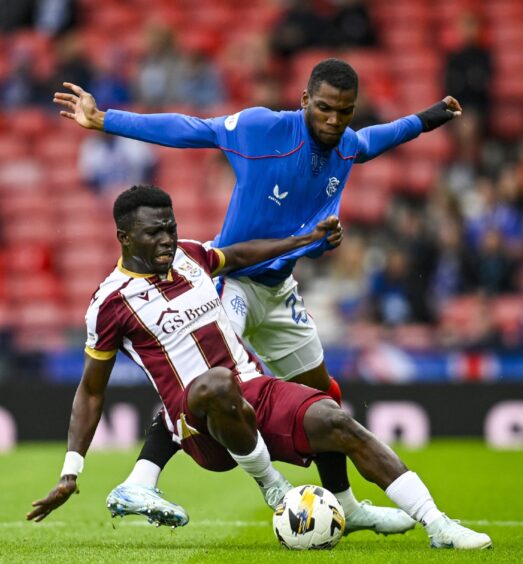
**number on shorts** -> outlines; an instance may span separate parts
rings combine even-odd
[[[293,321],[297,324],[301,323],[308,324],[308,318],[307,314],[305,310],[297,311],[296,307],[299,302],[303,306],[303,301],[300,297],[299,301],[297,295],[293,293],[287,299],[285,303],[286,307],[291,307],[291,313]]]

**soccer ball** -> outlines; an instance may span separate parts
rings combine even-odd
[[[341,506],[333,494],[324,488],[312,485],[303,485],[292,489],[285,496],[274,512],[273,519],[273,530],[278,540],[284,548],[296,550],[319,549],[331,549],[337,544],[343,533],[345,526],[345,516]]]

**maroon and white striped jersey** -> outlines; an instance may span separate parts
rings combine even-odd
[[[86,353],[97,359],[111,359],[119,348],[141,366],[155,387],[161,398],[172,422],[178,418],[184,389],[191,381],[211,367],[220,366],[230,368],[243,382],[261,375],[261,367],[245,349],[231,327],[212,280],[212,275],[223,267],[224,256],[218,249],[207,249],[196,241],[179,241],[172,267],[167,276],[137,274],[123,268],[120,261],[115,269],[100,286],[93,296],[86,314],[87,332]]]

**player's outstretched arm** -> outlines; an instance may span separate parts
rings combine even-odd
[[[365,127],[356,132],[358,143],[356,163],[364,163],[401,144],[416,138],[420,133],[430,131],[461,115],[462,109],[458,101],[450,95],[427,109],[415,114],[404,117],[388,123]]]
[[[343,236],[343,230],[340,221],[336,216],[332,215],[318,223],[313,231],[307,234],[278,239],[259,239],[242,242],[220,249],[225,257],[225,266],[220,272],[224,274],[228,272],[253,265],[308,245],[326,237],[331,246],[336,247],[340,244]]]
[[[60,111],[60,115],[68,119],[74,120],[81,126],[88,129],[92,129],[103,130],[105,114],[106,113],[98,109],[94,97],[79,86],[65,81],[62,85],[71,90],[71,93],[67,92],[55,92],[53,102],[65,108]]]
[[[115,357],[109,360],[98,360],[86,355],[82,379],[77,389],[73,403],[68,434],[68,451],[59,482],[49,493],[46,497],[31,503],[34,509],[26,514],[26,519],[39,522],[45,518],[53,511],[65,503],[73,493],[78,492],[76,480],[83,467],[83,459],[91,442],[102,413],[105,391],[110,374],[114,365]]]

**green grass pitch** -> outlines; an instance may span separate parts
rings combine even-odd
[[[449,516],[462,519],[464,523],[491,535],[495,549],[476,552],[464,552],[430,549],[421,525],[405,535],[382,537],[369,532],[354,533],[343,539],[334,550],[308,553],[287,551],[277,544],[271,528],[271,515],[254,483],[238,469],[224,474],[215,474],[202,470],[184,454],[177,455],[162,476],[160,485],[167,497],[183,505],[191,515],[191,524],[174,532],[164,527],[155,528],[139,517],[111,520],[103,502],[111,488],[125,477],[137,452],[92,452],[87,456],[85,473],[79,481],[81,492],[40,524],[26,522],[24,518],[32,500],[43,497],[55,483],[63,461],[64,445],[22,445],[14,451],[0,456],[0,562],[93,563],[105,562],[235,563],[341,562],[345,563],[476,562],[523,562],[523,452],[498,452],[487,449],[480,441],[465,441],[436,441],[421,451],[399,451],[405,462],[423,477],[439,505]],[[379,504],[388,504],[388,500],[378,488],[364,481],[351,469],[354,490],[360,499],[368,498]],[[304,469],[278,464],[295,485],[318,481],[315,468]]]

